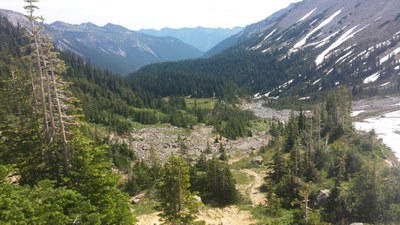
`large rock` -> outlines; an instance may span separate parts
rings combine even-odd
[[[202,203],[202,200],[200,196],[195,195],[194,198],[196,202],[201,203]]]
[[[252,158],[250,162],[254,164],[261,165],[263,162],[263,157],[261,156],[257,156],[253,158]]]
[[[330,191],[329,189],[325,189],[323,190],[319,190],[315,200],[315,203],[314,203],[316,207],[320,207],[324,205],[327,201],[330,195]]]

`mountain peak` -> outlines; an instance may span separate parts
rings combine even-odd
[[[108,23],[104,26],[102,27],[105,29],[111,31],[118,32],[122,32],[129,31],[128,29],[120,25],[115,24],[111,23]]]
[[[96,29],[100,27],[98,26],[97,25],[90,22],[85,22],[87,23],[81,23],[80,26],[88,29]]]

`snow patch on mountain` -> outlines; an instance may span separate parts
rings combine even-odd
[[[266,36],[265,36],[263,40],[265,41],[266,40],[271,36],[278,30],[276,29],[273,30],[273,31]]]
[[[324,39],[321,41],[316,43],[318,43],[319,44],[315,47],[319,48],[322,47],[329,42],[330,39],[340,33],[340,31],[337,31],[335,32]]]
[[[298,22],[301,22],[307,19],[317,8],[314,8],[313,10],[308,13],[300,19],[299,18]]]
[[[135,47],[137,47],[142,51],[150,54],[157,57],[157,55],[150,47],[146,46],[139,42],[136,42]]]
[[[262,47],[266,40],[274,34],[277,30],[278,29],[274,29],[273,31],[268,34],[268,35],[264,37],[263,41],[262,41],[258,44],[257,45],[250,48],[249,50],[253,50],[253,51],[258,49]]]
[[[319,79],[315,81],[311,84],[314,85],[321,81],[321,79]]]
[[[127,53],[123,50],[119,48],[119,49],[115,51],[116,50],[111,50],[110,48],[110,51],[116,55],[123,57],[126,57],[127,55]]]
[[[368,24],[362,28],[354,32],[353,31],[360,25],[357,25],[352,28],[346,32],[335,42],[318,56],[315,61],[316,65],[319,66],[325,59],[325,57],[329,52],[338,47],[343,43],[354,36],[354,35],[363,30],[370,25]]]
[[[308,100],[312,97],[308,96],[305,96],[307,97],[301,97],[297,100],[304,100],[302,101],[307,100]]]
[[[379,72],[376,73],[364,79],[363,83],[366,84],[375,82],[380,76]]]
[[[104,49],[105,48],[99,47],[99,49],[105,53],[109,54],[109,52]]]
[[[362,113],[366,111],[364,110],[359,110],[357,111],[352,111],[351,114],[352,118],[353,117],[357,116]]]
[[[333,21],[335,17],[339,15],[342,11],[343,10],[339,10],[336,12],[327,19],[325,20],[314,29],[310,32],[301,40],[297,43],[295,44],[292,50],[293,51],[295,51],[299,49],[306,44],[307,39],[319,30],[328,24],[332,21]]]
[[[384,57],[380,59],[380,64],[382,64],[388,60],[389,60],[389,58],[396,55],[400,53],[400,47],[397,48],[393,51]]]
[[[338,60],[334,63],[339,64],[346,60],[354,51],[353,49],[352,51],[350,51],[343,56],[338,59]]]
[[[294,79],[291,79],[293,80],[288,80],[290,81],[286,82],[278,87],[278,89],[285,88],[294,82]]]

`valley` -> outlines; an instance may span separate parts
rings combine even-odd
[[[7,10],[0,10],[0,152],[0,224],[95,224],[148,225],[161,224],[188,225],[234,225],[297,224],[301,225],[332,224],[400,224],[400,82],[400,2],[396,0],[307,0],[296,2],[264,19],[239,29],[212,28],[145,30],[146,34],[109,22],[99,26],[90,22],[71,23],[64,22],[44,23],[44,17],[38,16],[39,0],[24,0],[26,15]]]

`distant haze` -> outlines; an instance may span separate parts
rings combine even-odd
[[[300,1],[298,0],[249,0],[245,1],[211,0],[137,0],[133,1],[129,0],[97,1],[93,0],[42,0],[37,4],[40,8],[38,14],[44,16],[47,24],[56,21],[62,21],[74,24],[78,24],[86,22],[90,22],[100,25],[104,25],[108,22],[121,25],[134,30],[146,28],[160,29],[166,27],[172,28],[193,27],[201,26],[206,27],[211,27],[232,28],[236,26],[244,26],[264,19],[278,10],[286,7],[291,3]],[[26,3],[22,0],[0,0],[0,8],[26,13],[23,8]]]

